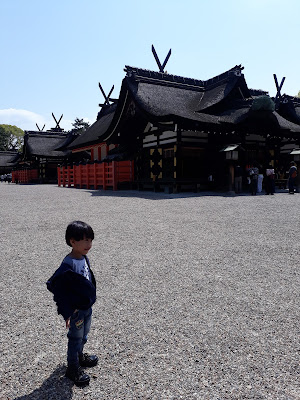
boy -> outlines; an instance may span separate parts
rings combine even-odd
[[[91,327],[92,306],[96,300],[96,282],[88,260],[87,254],[91,248],[94,237],[93,229],[87,224],[81,221],[74,221],[68,225],[65,236],[66,242],[72,249],[71,253],[66,256],[59,267],[47,283],[47,287],[54,295],[54,300],[57,305],[57,312],[62,315],[66,322],[66,327],[68,330],[68,345],[67,358],[68,364],[66,372],[66,376],[70,379],[78,386],[88,385],[90,379],[88,375],[83,371],[81,367],[91,367],[96,365],[98,361],[98,357],[94,355],[83,354],[83,347],[87,340],[87,336]]]

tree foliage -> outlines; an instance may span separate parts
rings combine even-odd
[[[300,91],[299,91],[296,97],[300,98]]]
[[[84,132],[89,128],[90,124],[88,122],[84,122],[84,120],[83,119],[75,118],[74,124],[73,122],[72,124],[73,128],[70,132],[78,134],[82,134]]]
[[[24,142],[24,131],[21,129],[15,126],[11,125],[1,124],[0,127],[0,150],[2,151],[13,150],[21,150]]]

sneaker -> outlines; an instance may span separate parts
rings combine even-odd
[[[85,354],[79,355],[79,363],[81,367],[93,367],[97,365],[98,361],[98,357],[95,355],[88,355],[87,353],[83,353]]]
[[[66,372],[65,376],[71,380],[75,383],[75,385],[80,387],[88,385],[90,381],[90,379],[89,375],[86,374],[81,367],[72,366],[68,366]]]

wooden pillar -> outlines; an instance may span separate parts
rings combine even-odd
[[[78,180],[79,188],[82,188],[82,166],[80,163],[78,166]]]
[[[92,166],[92,180],[91,184],[93,185],[94,189],[97,189],[96,176],[96,167],[97,163],[95,161],[94,164]]]
[[[177,141],[175,145],[174,146],[174,176],[173,193],[178,193],[180,190],[180,186],[178,182],[182,177],[182,155],[181,134],[181,130],[179,127],[177,130]]]
[[[117,190],[118,184],[117,167],[117,162],[113,161],[112,162],[112,175],[113,185],[113,189],[114,191]]]
[[[89,164],[87,164],[85,165],[86,169],[86,188],[89,189],[90,189],[90,169],[91,165]]]
[[[57,167],[57,171],[58,183],[59,188],[61,185],[61,173],[60,172],[61,168],[59,167]],[[14,178],[14,175],[13,176]]]
[[[71,187],[70,176],[70,166],[67,166],[67,183],[68,187]]]
[[[101,164],[103,167],[103,175],[102,173],[103,178],[103,182],[102,187],[103,185],[103,190],[106,190],[106,180],[107,168],[107,164],[108,163],[104,162]]]
[[[66,183],[65,174],[65,166],[63,166],[62,169],[62,182],[64,188]]]

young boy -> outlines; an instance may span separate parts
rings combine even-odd
[[[62,315],[66,322],[66,327],[68,330],[68,345],[67,358],[68,364],[66,372],[66,376],[70,379],[78,386],[88,385],[90,378],[81,367],[92,367],[96,365],[98,361],[98,357],[94,355],[83,354],[83,350],[91,326],[92,306],[96,300],[96,282],[88,260],[87,254],[91,248],[94,237],[93,229],[86,223],[79,221],[74,221],[68,225],[65,236],[66,242],[72,249],[71,253],[66,256],[59,267],[47,283],[47,287],[54,295],[54,300],[57,306],[57,312]]]

